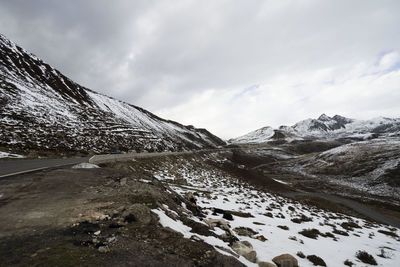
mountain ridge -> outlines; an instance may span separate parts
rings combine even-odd
[[[273,129],[274,133],[262,134],[260,130],[266,128],[266,127],[253,131],[245,135],[235,138],[229,140],[230,143],[261,143],[276,140],[278,139],[290,142],[294,140],[309,140],[321,139],[330,140],[334,139],[361,140],[372,139],[380,137],[393,136],[400,136],[400,118],[391,118],[379,117],[368,120],[360,120],[344,117],[340,115],[335,115],[331,117],[323,113],[316,119],[311,118],[297,122],[297,123],[291,126],[281,126],[276,129]]]
[[[0,121],[0,147],[9,148],[20,152],[34,150],[77,151],[86,153],[90,151],[97,153],[109,152],[113,150],[130,151],[176,151],[209,148],[214,148],[226,143],[205,129],[186,126],[174,121],[164,119],[142,108],[105,95],[80,85],[67,77],[36,56],[27,51],[0,34],[0,112],[1,116]]]

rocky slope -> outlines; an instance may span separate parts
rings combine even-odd
[[[108,152],[114,150],[126,151],[131,150],[143,151],[188,150],[214,147],[224,144],[222,140],[203,129],[197,129],[192,126],[185,126],[173,121],[165,120],[143,109],[95,92],[79,85],[29,52],[18,46],[0,34],[0,147],[10,148],[14,151],[25,152],[33,150],[78,151]]]
[[[332,117],[322,114],[318,119],[307,119],[299,122],[292,126],[281,126],[277,129],[272,130],[269,126],[252,132],[240,137],[229,140],[232,143],[263,143],[279,139],[288,141],[299,140],[331,140],[340,139],[348,141],[357,141],[382,137],[391,137],[400,135],[400,118],[390,118],[380,117],[369,120],[356,120],[336,115]],[[267,131],[262,129],[270,129]]]
[[[1,194],[0,203],[0,260],[5,266],[82,265],[93,266],[269,266],[315,266],[318,262],[322,266],[352,266],[366,266],[364,257],[360,257],[360,251],[369,254],[379,266],[397,267],[400,257],[400,229],[361,218],[346,208],[333,206],[331,210],[320,200],[311,202],[284,197],[283,193],[295,192],[296,188],[265,177],[256,181],[255,177],[261,178],[249,169],[237,166],[232,153],[225,151],[213,151],[124,162],[114,162],[90,169],[66,168],[49,170],[0,180]],[[308,203],[318,203],[317,207]]]

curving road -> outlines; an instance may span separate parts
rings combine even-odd
[[[6,160],[0,161],[0,178],[20,174],[45,169],[70,165],[76,164],[84,162],[88,162],[89,157],[78,157],[74,158],[70,158],[48,159],[28,159]]]
[[[176,155],[180,155],[191,154],[198,152],[207,152],[218,151],[231,150],[229,149],[205,149],[201,150],[180,152],[165,152],[143,153],[112,154],[107,154],[97,155],[90,157],[61,158],[55,159],[36,159],[26,160],[22,159],[6,160],[0,160],[0,178],[14,175],[46,169],[76,164],[86,162],[97,164],[109,162],[122,161],[126,161],[134,159],[150,158],[155,157]]]

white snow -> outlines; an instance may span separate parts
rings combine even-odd
[[[292,126],[280,126],[278,129],[286,135],[286,140],[288,141],[305,139],[306,138],[332,139],[345,138],[355,138],[367,140],[374,136],[374,129],[381,127],[383,128],[388,127],[389,129],[393,126],[391,131],[381,133],[382,136],[391,136],[396,134],[392,132],[400,128],[400,118],[390,118],[380,117],[367,120],[358,120],[341,117],[346,122],[342,128],[334,129],[338,122],[334,119],[324,114],[317,119],[307,119],[299,122]],[[275,130],[268,126],[249,133],[243,136],[229,140],[232,143],[242,144],[245,143],[264,143],[271,140]],[[326,129],[318,127],[322,125],[327,128]]]
[[[87,169],[100,168],[99,166],[94,164],[88,163],[82,163],[75,165],[70,168],[79,169]]]
[[[185,238],[189,238],[194,234],[190,233],[191,229],[191,228],[185,225],[180,221],[176,221],[167,216],[162,210],[158,209],[152,209],[152,213],[153,212],[158,215],[160,220],[160,224],[164,227],[168,227],[177,232],[179,232],[183,234]]]
[[[169,173],[170,166],[166,165],[159,166],[159,173],[180,178],[184,177],[190,185],[185,187],[169,184],[172,189],[182,195],[188,192],[198,192],[197,204],[207,215],[207,219],[221,219],[221,214],[213,215],[211,208],[215,208],[250,213],[253,217],[246,218],[233,215],[234,221],[228,221],[232,230],[237,227],[247,227],[257,232],[255,236],[251,237],[235,235],[242,241],[247,240],[252,244],[259,260],[271,262],[273,257],[286,253],[293,255],[298,259],[300,266],[314,266],[308,259],[302,259],[296,256],[297,251],[301,251],[306,255],[316,255],[322,258],[328,266],[343,266],[343,262],[347,259],[351,260],[355,266],[366,266],[356,259],[355,255],[358,250],[364,250],[374,256],[379,266],[392,267],[398,267],[400,260],[400,239],[390,237],[377,231],[380,230],[390,231],[387,226],[371,223],[356,217],[325,211],[268,193],[261,192],[250,186],[238,181],[224,172],[209,167],[201,168],[197,165],[193,165],[191,161],[183,161],[174,169],[174,173]],[[189,234],[190,229],[179,221],[175,221],[168,217],[160,210],[152,210],[160,216],[161,224],[180,232],[187,238],[194,234]],[[314,240],[299,234],[300,230],[317,228],[322,234],[328,232],[334,235],[336,239],[319,236]],[[334,228],[345,232],[345,229],[340,225],[344,222],[353,222],[361,227],[348,232],[349,236],[344,236],[333,233]],[[296,223],[290,220],[302,215],[312,218],[309,222]],[[215,246],[214,242],[225,248],[230,248],[226,243],[222,244],[220,239],[211,240],[201,237],[206,242]],[[382,258],[378,256],[382,249],[389,254],[391,258]],[[249,266],[257,266],[241,257],[240,260]],[[263,242],[255,238],[262,234],[267,240]],[[223,233],[222,229],[216,229],[215,233],[219,234]],[[400,230],[389,228],[399,235]],[[277,226],[287,226],[289,230],[282,229]],[[265,214],[271,213],[272,217]]]
[[[280,183],[283,184],[287,184],[285,185],[289,184],[290,184],[290,183],[282,181],[278,179],[272,179],[275,180],[275,181]]]
[[[6,152],[1,152],[0,150],[0,158],[25,158],[25,156],[17,154],[10,153]]]
[[[244,143],[261,143],[266,141],[271,138],[274,134],[274,129],[271,127],[268,126],[264,127],[249,133],[240,137],[235,138],[230,140],[231,143],[235,143],[239,144]]]

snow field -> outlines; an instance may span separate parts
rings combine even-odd
[[[213,169],[203,164],[203,168],[199,167],[197,163],[181,160],[179,167],[172,172],[170,166],[162,164],[154,177],[169,182],[176,178],[185,178],[188,183],[188,186],[169,184],[172,189],[182,195],[188,192],[196,194],[197,204],[203,211],[208,219],[222,219],[222,214],[213,213],[212,208],[234,211],[245,213],[249,213],[254,217],[244,217],[233,215],[233,220],[228,222],[232,231],[238,227],[247,227],[258,233],[251,236],[235,236],[241,241],[249,241],[257,253],[257,260],[271,262],[274,257],[285,253],[289,253],[297,258],[300,266],[314,266],[309,260],[298,257],[296,253],[300,251],[306,255],[316,255],[322,258],[328,266],[343,266],[343,262],[347,259],[353,262],[355,266],[366,266],[355,257],[356,251],[363,250],[374,256],[379,266],[395,267],[399,266],[400,258],[400,239],[383,234],[377,231],[392,231],[399,234],[399,230],[385,226],[371,223],[361,219],[341,214],[325,211],[268,193],[258,191],[251,186],[241,183],[233,177],[215,168]],[[161,210],[152,210],[159,215],[161,224],[182,233],[186,238],[190,238],[194,234],[183,224],[170,218]],[[329,233],[335,237],[322,236],[318,235],[314,240],[298,233],[305,229],[317,229],[321,234]],[[208,238],[196,235],[201,239],[212,245],[230,249],[229,244],[215,238]],[[347,230],[340,225],[347,222],[354,223],[362,228]],[[298,223],[292,222],[293,218],[301,218],[302,215],[313,220]],[[248,266],[258,266],[241,257],[239,259]],[[213,232],[219,235],[224,234],[224,230],[216,227]],[[332,233],[335,228],[339,233],[347,232],[348,236]],[[255,238],[261,235],[268,239],[264,242]],[[377,257],[383,251],[389,258]],[[281,229],[277,226],[287,226],[288,230]]]

